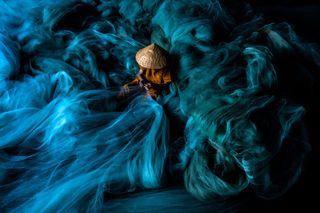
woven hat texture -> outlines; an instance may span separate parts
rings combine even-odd
[[[153,69],[160,69],[164,68],[167,64],[167,60],[165,55],[165,51],[162,48],[155,44],[152,44],[148,46],[139,50],[136,55],[136,60],[139,65],[146,68]]]

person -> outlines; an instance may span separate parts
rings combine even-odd
[[[136,61],[139,66],[139,71],[135,79],[128,83],[123,86],[120,94],[123,95],[129,94],[131,86],[139,86],[145,90],[149,96],[156,100],[163,90],[165,90],[172,81],[170,70],[168,68],[168,64],[166,56],[166,52],[161,47],[156,44],[152,43],[152,44],[141,49],[136,53]]]

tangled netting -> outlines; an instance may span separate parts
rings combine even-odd
[[[250,6],[240,1],[197,0],[79,0],[75,1],[51,0],[0,0],[0,206],[2,210],[16,212],[102,211],[108,207],[109,200],[129,193],[141,193],[153,189],[159,189],[149,196],[154,196],[167,186],[183,184],[185,189],[200,200],[213,201],[232,197],[248,190],[261,197],[272,198],[284,193],[299,177],[304,159],[309,150],[307,129],[304,121],[305,109],[297,90],[313,86],[313,72],[309,65],[319,66],[319,53],[315,47],[297,37],[288,23],[266,24],[261,16],[255,14]],[[173,80],[169,91],[154,101],[138,88],[132,88],[133,94],[123,97],[118,96],[121,86],[134,78],[138,70],[134,54],[141,48],[154,42],[168,51]]]

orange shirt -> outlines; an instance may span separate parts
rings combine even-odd
[[[146,80],[152,83],[157,84],[164,84],[169,83],[172,81],[170,71],[166,69],[157,69],[159,70],[151,69],[145,69],[142,74],[142,77]]]
[[[141,78],[147,81],[158,85],[170,83],[172,82],[171,75],[170,71],[167,69],[166,68],[162,69],[148,69],[141,67],[140,68],[141,70],[139,74]],[[149,95],[152,97],[156,99],[157,95],[158,97],[159,90],[158,92],[156,88],[150,88],[148,91]],[[139,76],[134,79],[134,80],[127,84],[126,85],[126,86],[133,85],[137,85],[140,83],[140,79]]]
[[[140,74],[142,78],[152,83],[157,84],[164,84],[171,83],[172,81],[170,71],[167,69],[156,69],[158,70],[152,69],[142,69],[142,73]],[[127,84],[128,85],[135,85],[139,84],[140,79],[138,78],[140,77],[136,77],[134,80]]]

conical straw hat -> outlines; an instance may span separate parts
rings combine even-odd
[[[136,60],[139,65],[146,68],[153,69],[160,69],[164,68],[167,64],[167,62],[164,50],[162,48],[155,44],[152,44],[148,46],[139,50],[136,55]]]

